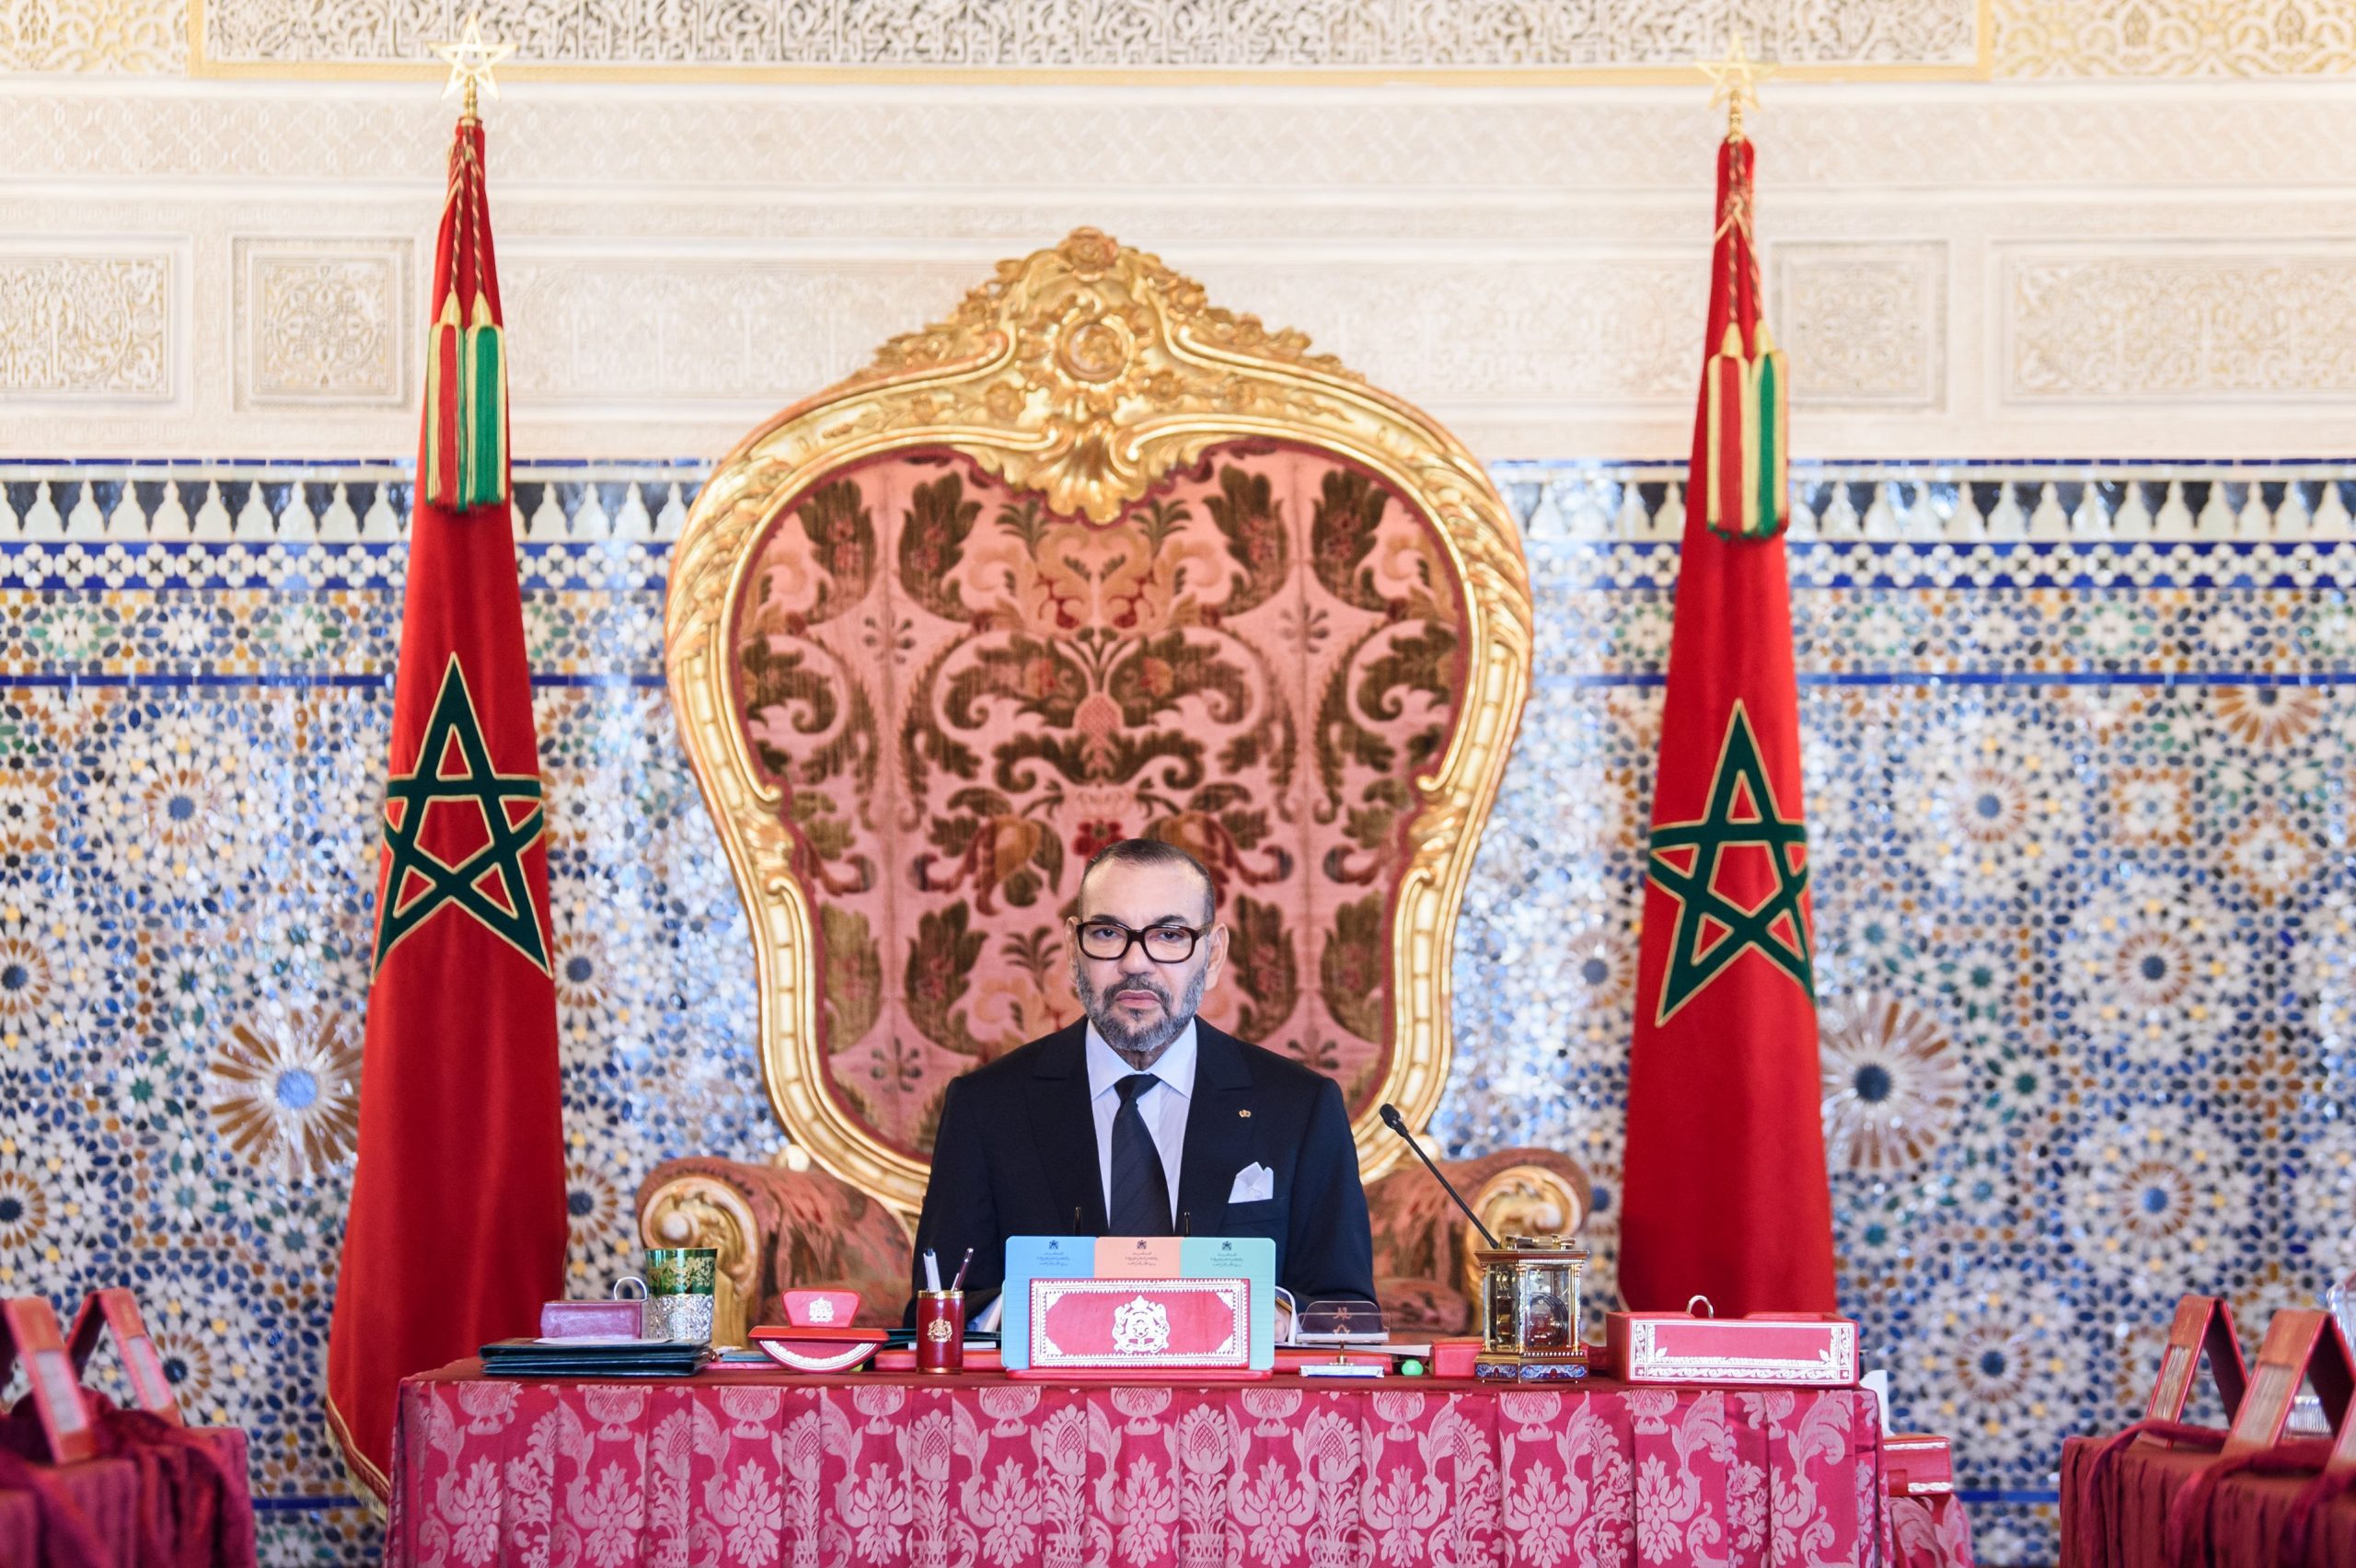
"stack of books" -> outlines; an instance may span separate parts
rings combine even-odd
[[[710,1345],[696,1343],[616,1337],[525,1338],[497,1341],[479,1347],[485,1374],[493,1377],[567,1378],[653,1378],[690,1376],[712,1355]]]

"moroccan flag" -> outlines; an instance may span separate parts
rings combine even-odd
[[[333,1311],[329,1371],[330,1423],[353,1470],[382,1496],[387,1490],[398,1384],[403,1377],[473,1355],[485,1341],[535,1331],[540,1303],[561,1293],[568,1228],[543,806],[509,497],[504,349],[484,179],[482,127],[470,112],[457,124],[437,247],[424,408],[384,812],[354,1183]]]
[[[1830,1205],[1820,1118],[1811,908],[1785,549],[1784,371],[1760,311],[1751,226],[1752,144],[1735,133],[1721,145],[1704,375],[1690,477],[1643,908],[1630,1077],[1620,1265],[1621,1294],[1634,1309],[1677,1309],[1703,1293],[1721,1316],[1758,1311],[1831,1310],[1835,1303]]]

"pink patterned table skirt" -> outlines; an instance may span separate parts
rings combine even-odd
[[[1969,1568],[1973,1562],[1969,1520],[1961,1502],[1951,1493],[1919,1496],[1898,1496],[1887,1501],[1885,1512],[1888,1560],[1893,1568]]]
[[[485,1379],[472,1361],[407,1381],[401,1392],[387,1563],[392,1568],[528,1564],[559,1568],[938,1565],[1098,1564],[1384,1565],[1880,1564],[1896,1545],[1883,1506],[1879,1437],[1872,1396],[1861,1391],[1634,1389],[1599,1379],[1567,1391],[1514,1391],[1432,1380],[1331,1389],[1290,1380],[1211,1387],[1049,1385],[979,1374],[949,1381],[709,1372],[693,1379],[603,1384]],[[1939,1531],[1909,1530],[1908,1563]]]

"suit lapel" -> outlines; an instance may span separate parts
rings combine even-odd
[[[1195,1086],[1190,1102],[1181,1159],[1178,1207],[1187,1235],[1210,1236],[1221,1234],[1229,1193],[1237,1171],[1253,1161],[1256,1146],[1252,1121],[1239,1113],[1251,1109],[1252,1076],[1237,1040],[1198,1020]]]
[[[1084,1023],[1076,1023],[1050,1037],[1033,1071],[1036,1086],[1029,1105],[1034,1142],[1056,1207],[1050,1233],[1062,1234],[1070,1227],[1075,1209],[1080,1214],[1083,1233],[1102,1235],[1108,1228],[1085,1061]]]

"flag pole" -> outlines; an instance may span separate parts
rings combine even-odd
[[[1727,1314],[1834,1310],[1837,1272],[1822,1134],[1812,903],[1784,531],[1788,519],[1786,371],[1761,310],[1750,198],[1756,149],[1743,124],[1761,71],[1737,35],[1724,60],[1701,65],[1728,112],[1717,149],[1710,296],[1653,790],[1629,1063],[1617,1283],[1631,1309],[1673,1312],[1700,1292]]]
[[[498,96],[492,70],[514,48],[484,40],[477,13],[456,41],[432,46],[451,71],[442,97],[460,96],[436,237],[432,320],[380,828],[358,1140],[329,1336],[327,1417],[351,1473],[378,1501],[389,1495],[401,1380],[473,1354],[484,1342],[531,1332],[541,1304],[562,1291],[568,1230],[560,1056],[552,973],[545,808],[511,513],[504,345],[484,165],[480,98]],[[479,842],[453,835],[452,821],[485,824]]]

